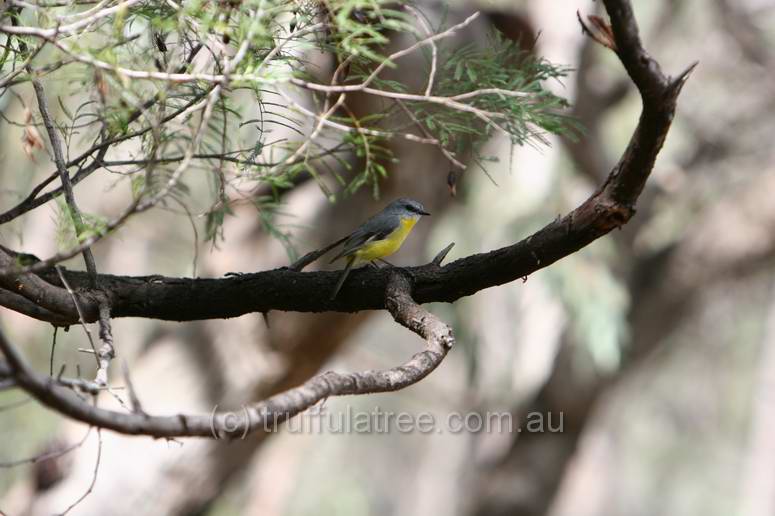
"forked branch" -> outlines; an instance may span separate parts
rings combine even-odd
[[[209,415],[152,416],[141,412],[127,413],[100,408],[83,400],[64,384],[51,377],[35,372],[0,331],[0,349],[7,359],[0,363],[0,382],[11,380],[41,403],[69,417],[97,427],[110,429],[127,434],[139,434],[162,438],[187,437],[240,437],[252,432],[277,430],[279,424],[330,397],[396,391],[416,383],[432,372],[442,361],[454,343],[452,332],[448,326],[413,300],[411,296],[411,280],[398,270],[391,274],[386,293],[386,305],[396,321],[425,339],[425,348],[402,365],[388,369],[349,373],[328,372],[315,376],[301,385],[236,412],[213,413]]]

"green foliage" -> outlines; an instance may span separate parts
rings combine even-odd
[[[561,134],[574,129],[574,123],[563,113],[569,106],[565,99],[554,94],[545,88],[546,81],[563,79],[570,70],[566,67],[559,66],[520,50],[517,44],[494,33],[482,49],[473,44],[457,49],[445,49],[439,80],[432,94],[442,97],[453,97],[477,90],[503,90],[509,92],[521,92],[525,96],[510,96],[497,91],[472,97],[468,104],[484,112],[495,113],[500,117],[489,117],[489,121],[484,120],[475,113],[416,102],[411,105],[415,115],[445,146],[460,152],[468,145],[473,145],[475,150],[496,132],[506,134],[514,145],[522,145],[533,139],[547,144],[544,133]]]
[[[351,146],[356,157],[363,161],[363,171],[352,178],[345,186],[345,194],[352,194],[365,185],[370,185],[375,199],[379,194],[379,183],[380,179],[386,178],[388,174],[385,164],[396,161],[391,150],[387,145],[383,138],[359,133],[349,133],[344,136],[344,142]]]
[[[64,249],[73,247],[77,245],[77,239],[70,211],[63,198],[60,197],[57,201],[55,214],[54,214],[56,242],[59,248]]]
[[[232,215],[233,212],[228,204],[214,206],[210,211],[207,212],[205,222],[205,239],[215,245],[224,238],[223,227],[224,222],[227,215]]]
[[[207,2],[196,0],[183,3],[145,2],[101,16],[74,33],[57,36],[60,48],[50,44],[31,61],[32,70],[47,81],[69,85],[58,104],[68,123],[60,125],[66,146],[96,146],[74,165],[80,167],[96,159],[98,149],[108,149],[104,168],[117,175],[116,185],[127,180],[133,201],[159,198],[158,206],[192,208],[191,184],[209,184],[208,206],[189,210],[205,214],[205,239],[216,242],[233,201],[250,192],[264,228],[289,246],[288,232],[273,226],[282,192],[310,177],[330,200],[368,187],[375,197],[394,162],[393,141],[411,134],[434,140],[447,151],[484,168],[487,158],[478,152],[484,142],[500,131],[514,144],[543,143],[547,133],[560,134],[575,127],[562,113],[568,103],[545,89],[545,82],[563,78],[569,70],[521,52],[513,43],[493,35],[483,46],[461,46],[448,38],[437,39],[438,61],[430,98],[424,98],[405,73],[387,75],[404,64],[389,59],[391,53],[427,38],[425,30],[419,30],[415,11],[389,0],[331,0],[324,2],[294,2],[266,0]],[[357,87],[367,81],[374,101],[371,113],[355,115],[337,92],[321,91],[325,86]],[[6,35],[0,65],[3,75],[20,63],[40,40]],[[39,7],[31,17],[23,7],[17,23],[50,29],[53,21],[89,6]],[[313,49],[334,56],[338,72],[335,80],[309,58]],[[97,234],[104,229],[104,221],[89,218],[77,234]],[[421,52],[430,60],[430,46],[421,44],[414,52]],[[411,72],[429,76],[430,61],[425,70]],[[371,75],[384,62],[383,74]],[[394,94],[415,95],[401,101]],[[228,74],[228,82],[211,79]],[[415,117],[407,122],[405,108]],[[337,190],[325,178],[335,178]]]
[[[105,217],[88,213],[81,213],[83,224],[78,235],[79,244],[93,237],[105,235],[108,230],[108,221]]]
[[[56,230],[56,237],[59,247],[63,249],[74,247],[95,236],[100,236],[105,235],[108,231],[108,220],[104,217],[88,213],[81,212],[81,224],[77,223],[73,213],[62,197],[57,199],[57,209],[55,214]]]
[[[282,211],[282,205],[271,197],[257,197],[254,201],[254,205],[257,211],[259,219],[263,229],[269,234],[278,240],[285,248],[289,261],[294,261],[298,258],[298,254],[292,243],[290,232],[284,230],[275,221],[275,216],[284,214]]]
[[[406,14],[396,8],[397,4],[387,2],[383,0],[348,0],[330,3],[331,17],[334,22],[335,28],[330,44],[339,57],[345,59],[352,56],[361,61],[365,59],[374,62],[380,62],[385,58],[376,49],[389,43],[386,31],[405,32],[412,32],[413,28]]]

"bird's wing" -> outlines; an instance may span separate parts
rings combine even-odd
[[[395,230],[397,226],[392,219],[382,218],[381,220],[372,217],[352,233],[347,239],[341,252],[330,261],[335,261],[342,257],[351,255],[356,251],[369,242],[383,239]]]

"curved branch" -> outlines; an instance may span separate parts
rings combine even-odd
[[[34,372],[0,331],[0,349],[6,357],[6,362],[0,362],[0,381],[11,380],[44,405],[75,419],[98,427],[111,429],[121,433],[149,435],[155,437],[208,437],[215,438],[244,436],[251,432],[276,430],[278,425],[321,401],[333,396],[350,395],[396,391],[417,383],[433,371],[443,360],[454,343],[454,338],[449,327],[414,301],[411,296],[411,279],[399,271],[392,271],[385,293],[385,304],[396,321],[425,339],[425,348],[402,365],[388,369],[351,373],[328,372],[315,376],[300,386],[276,395],[236,412],[227,412],[204,415],[151,416],[143,413],[127,413],[99,408],[81,399],[71,390],[58,383],[54,378]]]
[[[33,78],[32,83],[38,102],[39,110],[50,141],[53,157],[61,182],[70,216],[76,236],[80,237],[84,228],[83,218],[76,202],[73,188],[63,154],[60,140],[51,115],[46,96],[45,90],[40,80]],[[92,287],[96,287],[96,264],[91,249],[84,249],[82,253],[87,270],[92,280]]]
[[[70,317],[48,310],[37,303],[11,291],[0,288],[0,305],[9,309],[36,319],[52,323],[57,326],[66,326],[72,324],[72,320]]]
[[[73,322],[78,322],[76,305],[66,289],[52,284],[39,275],[28,273],[12,277],[0,275],[0,290],[3,294],[0,298],[15,306],[26,307],[26,303],[21,302],[21,298],[38,306],[41,310],[39,315],[47,317],[40,317],[41,319],[59,325],[63,319],[68,319]],[[6,268],[15,266],[19,261],[19,255],[13,255],[4,248],[0,248],[0,267]],[[85,309],[85,320],[93,321],[95,315],[90,311],[98,305],[91,300],[86,300],[85,295],[83,300],[79,299]],[[34,316],[31,312],[25,314]],[[3,305],[13,309],[10,305]],[[73,313],[77,317],[73,320]],[[49,318],[48,314],[54,314]]]

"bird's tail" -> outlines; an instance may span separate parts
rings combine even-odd
[[[340,276],[334,289],[330,297],[330,300],[334,300],[339,292],[343,284],[348,276],[351,269],[355,261],[355,255],[349,257],[346,265]]]

